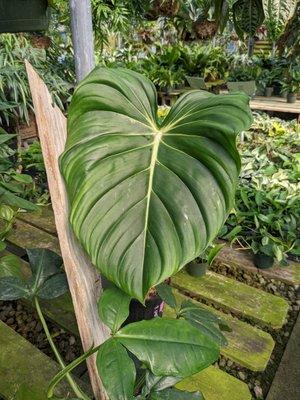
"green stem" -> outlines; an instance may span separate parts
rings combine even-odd
[[[44,330],[48,341],[61,368],[63,369],[66,367],[62,358],[59,352],[54,343],[48,328],[46,321],[44,317],[37,297],[34,298],[35,304],[35,306],[40,320]],[[90,400],[82,391],[77,384],[70,374],[66,374],[66,378],[75,394],[79,399],[86,400]]]

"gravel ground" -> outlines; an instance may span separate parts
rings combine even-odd
[[[34,311],[30,310],[18,301],[0,301],[0,319],[43,352],[52,358],[55,359],[55,358],[48,342],[38,317]],[[56,346],[61,354],[66,363],[69,363],[79,356],[82,350],[80,340],[50,322],[47,322],[50,331]]]

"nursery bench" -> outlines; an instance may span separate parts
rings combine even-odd
[[[254,110],[271,111],[276,112],[289,113],[298,115],[298,121],[300,124],[300,100],[297,100],[296,103],[287,103],[286,98],[277,97],[273,97],[255,96],[255,98],[250,101],[250,108]]]

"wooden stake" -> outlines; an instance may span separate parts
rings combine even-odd
[[[77,242],[70,227],[68,219],[68,200],[63,180],[59,169],[58,160],[64,149],[67,135],[66,119],[58,107],[53,105],[52,99],[45,84],[35,71],[29,62],[25,61],[34,107],[41,145],[44,159],[54,215],[64,265],[68,280],[78,326],[84,351],[88,350],[91,346],[103,343],[109,336],[109,330],[99,319],[97,308],[97,301],[102,290],[100,277]],[[95,356],[91,356],[87,363],[91,382],[96,400],[106,400],[107,398],[96,368]]]

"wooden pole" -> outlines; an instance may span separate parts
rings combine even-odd
[[[55,107],[45,84],[35,71],[29,62],[25,61],[38,129],[47,176],[48,183],[61,252],[72,298],[75,313],[83,347],[85,351],[92,347],[102,343],[109,338],[109,329],[100,321],[97,308],[97,302],[102,290],[100,277],[75,238],[69,223],[68,199],[63,180],[59,168],[59,157],[64,150],[67,135],[66,118],[56,105]],[[106,394],[98,374],[95,356],[91,356],[87,361],[90,379],[96,400],[107,400]]]
[[[75,67],[77,82],[81,81],[94,67],[94,46],[92,22],[91,0],[69,0],[71,17],[71,22],[72,38],[74,50],[75,63]]]

